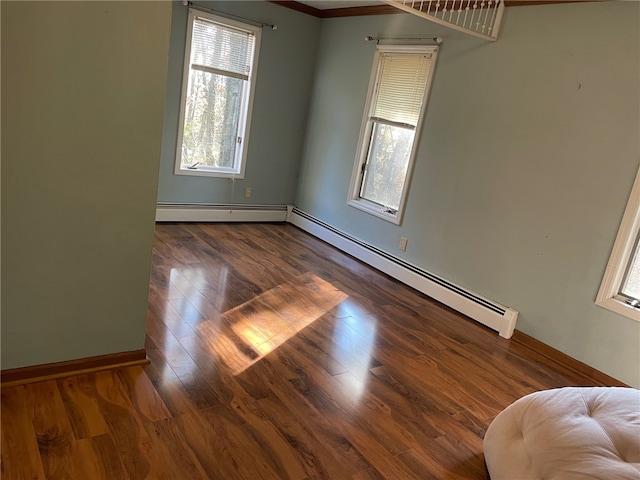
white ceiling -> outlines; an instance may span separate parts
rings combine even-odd
[[[321,10],[337,8],[357,7],[375,5],[380,5],[384,2],[373,0],[312,0],[310,1],[300,1],[298,2]]]

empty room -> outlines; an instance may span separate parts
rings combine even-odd
[[[1,479],[493,479],[640,479],[640,2],[631,1],[427,0],[22,2],[0,1],[2,86],[1,275]]]

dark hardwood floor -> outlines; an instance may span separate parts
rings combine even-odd
[[[345,255],[292,226],[276,224],[157,224],[149,302],[146,347],[150,364],[2,389],[2,479],[227,479],[486,479],[481,440],[487,427],[496,414],[519,397],[537,390],[570,385],[601,385],[603,379],[537,352],[522,342],[508,340]]]

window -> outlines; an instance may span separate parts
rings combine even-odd
[[[421,127],[438,50],[437,46],[378,46],[373,68],[361,131],[357,155],[352,176],[348,204],[396,224],[400,224],[407,195],[410,177],[416,153]]]
[[[596,301],[598,305],[634,319],[640,321],[640,185],[640,171],[639,169],[622,221],[605,273]]]
[[[182,96],[180,114],[175,174],[243,178],[245,167],[253,93],[261,29],[224,18],[190,9],[186,46]]]

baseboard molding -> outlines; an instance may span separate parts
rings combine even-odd
[[[287,205],[235,205],[213,204],[158,204],[156,210],[156,222],[282,222],[286,221],[287,213]]]
[[[630,386],[566,354],[526,334],[520,331],[516,330],[511,341],[518,343],[559,364],[564,368],[569,368],[574,371],[587,377],[595,383],[608,386],[615,386],[628,387]]]
[[[289,222],[377,269],[485,325],[496,331],[504,338],[510,338],[515,328],[518,312],[456,285],[371,245],[331,226],[291,205],[232,205],[210,204],[178,204],[158,203],[156,213],[156,222]]]
[[[4,370],[0,371],[0,386],[3,388],[81,374],[129,366],[149,364],[145,349],[130,351],[71,360]]]
[[[497,331],[503,338],[510,338],[515,328],[518,312],[456,285],[452,283],[373,246],[325,223],[294,207],[290,209],[287,221],[307,232],[415,289],[492,329]]]

